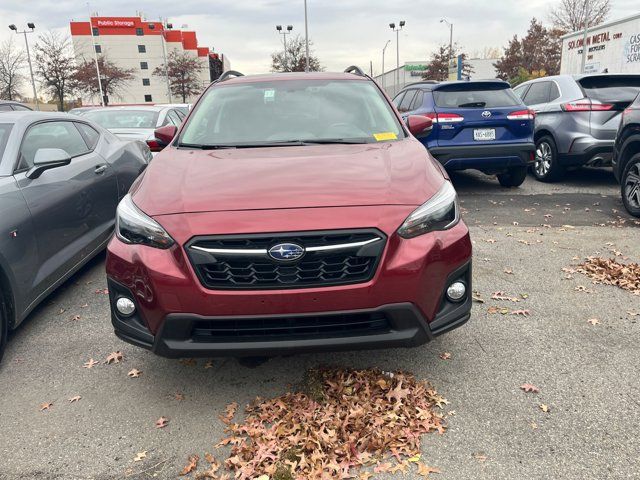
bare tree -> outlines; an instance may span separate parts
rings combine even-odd
[[[19,95],[19,91],[25,79],[22,73],[22,69],[26,61],[26,56],[23,50],[19,49],[13,44],[13,36],[0,45],[0,98],[9,100],[13,100]]]
[[[559,4],[556,8],[552,9],[549,16],[552,23],[555,28],[565,33],[583,30],[585,27],[585,18],[589,27],[595,26],[602,23],[609,15],[611,8],[611,0],[560,0]]]
[[[273,52],[272,57],[272,65],[271,70],[274,72],[304,72],[306,60],[306,48],[304,38],[298,35],[287,41],[287,47],[286,60],[284,51]],[[322,71],[323,69],[317,57],[310,50],[309,59],[309,71]],[[313,44],[310,40],[309,44],[311,48]]]
[[[108,97],[111,96],[119,97],[119,91],[130,81],[135,78],[133,69],[125,69],[121,68],[101,54],[98,60],[103,95],[105,95],[105,105],[108,104]],[[79,64],[73,78],[74,84],[78,90],[87,94],[92,97],[100,95],[100,88],[97,76],[96,64],[94,60],[85,60]]]
[[[37,76],[38,76],[45,91],[57,101],[60,112],[64,110],[64,101],[66,96],[70,95],[74,88],[74,76],[76,71],[74,57],[71,51],[70,41],[68,37],[65,37],[54,31],[51,31],[40,36],[35,48],[35,59]]]
[[[168,73],[170,89],[172,94],[181,97],[183,103],[186,103],[188,98],[201,93],[203,85],[200,77],[200,73],[202,69],[202,64],[199,58],[193,56],[185,52],[180,53],[174,49],[169,55],[167,62],[168,69],[163,64],[159,66],[153,71],[153,75],[162,78],[166,81],[167,73]]]

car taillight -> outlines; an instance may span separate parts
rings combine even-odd
[[[599,103],[594,103],[589,99],[583,99],[575,101],[561,104],[562,111],[572,112],[591,111],[605,111],[613,109],[613,104]]]
[[[423,115],[431,119],[433,123],[456,123],[464,121],[464,117],[460,115],[452,113],[427,113]]]
[[[533,120],[535,117],[535,113],[533,110],[525,109],[526,110],[521,110],[512,112],[507,115],[507,119],[512,120]]]
[[[158,142],[155,138],[151,139],[148,139],[146,142],[151,152],[158,152],[162,151],[163,147]]]

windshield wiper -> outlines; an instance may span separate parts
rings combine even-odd
[[[190,148],[206,150],[240,148],[258,148],[292,146],[305,146],[323,144],[365,144],[366,142],[360,140],[346,139],[311,139],[309,140],[295,140],[273,141],[254,143],[224,144],[196,144],[178,143],[178,147]]]
[[[236,148],[236,145],[210,144],[196,144],[178,143],[178,147],[190,148],[206,150]]]
[[[308,145],[331,144],[364,144],[369,143],[360,139],[349,139],[337,138],[335,139],[315,139],[295,140],[291,140],[274,142],[270,142],[269,141],[270,145],[279,146],[292,146],[299,145],[303,146]]]

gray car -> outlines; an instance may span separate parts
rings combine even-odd
[[[633,100],[640,90],[640,75],[620,74],[595,74],[593,75],[558,75],[531,80],[514,88],[514,92],[522,98],[525,104],[536,112],[535,131],[536,153],[533,173],[538,180],[550,182],[560,180],[569,167],[610,165],[616,133],[623,111]]]
[[[62,113],[14,112],[0,115],[0,359],[6,342],[8,331],[16,327],[39,302],[97,253],[104,249],[113,232],[117,204],[147,165],[151,157],[148,147],[142,142],[121,140],[102,128],[81,118]]]

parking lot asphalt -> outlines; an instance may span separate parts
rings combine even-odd
[[[464,173],[453,176],[474,245],[473,288],[485,303],[475,303],[471,320],[464,326],[418,348],[332,354],[316,354],[274,359],[250,369],[231,359],[200,359],[195,362],[163,359],[122,342],[113,335],[109,318],[103,255],[93,261],[55,293],[12,335],[0,371],[0,479],[48,479],[177,478],[189,455],[211,452],[221,461],[226,457],[212,447],[223,437],[223,423],[217,418],[229,402],[247,403],[255,397],[279,396],[301,380],[306,368],[327,364],[351,367],[377,367],[386,371],[405,370],[431,382],[448,401],[448,429],[443,435],[429,434],[423,438],[422,461],[441,470],[430,479],[607,479],[638,478],[640,470],[640,349],[640,298],[616,287],[592,284],[586,276],[561,271],[589,254],[640,262],[640,226],[624,212],[615,181],[608,170],[580,170],[558,184],[540,184],[530,177],[520,189],[502,189],[495,180],[479,174]],[[529,316],[487,312],[492,306],[529,311]],[[108,365],[102,363],[113,350],[124,353],[124,362]],[[520,302],[491,300],[492,293],[500,291]],[[526,393],[519,387],[527,382],[537,386],[540,393]],[[159,416],[170,419],[166,428],[154,428]],[[126,376],[134,368],[143,372],[137,379]],[[90,369],[82,367],[91,358],[100,362]],[[397,478],[420,478],[414,470]],[[42,403],[53,403],[48,410],[40,411]],[[147,454],[139,461],[133,460],[141,451]],[[451,353],[447,361],[439,357],[443,352]]]

